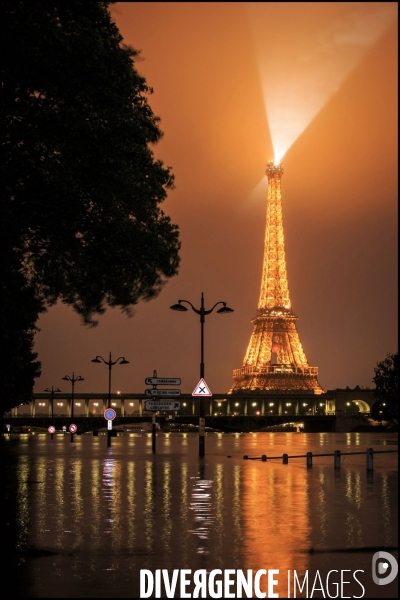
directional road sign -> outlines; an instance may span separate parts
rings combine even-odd
[[[51,426],[48,427],[48,432],[52,434],[55,433],[56,430],[55,427],[51,425]]]
[[[180,390],[172,389],[145,389],[145,394],[149,396],[176,396],[181,394]]]
[[[149,377],[145,379],[145,384],[148,385],[180,385],[181,383],[181,379],[179,378],[165,378]]]
[[[180,402],[174,401],[159,401],[149,400],[145,402],[145,410],[150,411],[172,411],[180,409]]]
[[[70,423],[69,428],[70,433],[75,433],[77,430],[77,425],[75,424],[71,424]]]
[[[202,377],[194,390],[192,394],[192,396],[212,396],[212,394],[205,381]]]
[[[116,415],[116,411],[115,410],[111,408],[107,408],[104,412],[104,418],[107,420],[111,420],[115,419]]]

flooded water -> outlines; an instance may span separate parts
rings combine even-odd
[[[397,449],[397,434],[301,434],[293,433],[207,434],[205,459],[198,458],[198,436],[190,434],[157,434],[157,453],[153,455],[151,435],[134,433],[112,438],[112,446],[107,448],[106,437],[76,436],[72,445],[69,435],[18,435],[4,438],[3,445],[7,459],[5,469],[10,578],[14,585],[14,597],[49,598],[185,597],[189,597],[204,576],[209,586],[197,587],[197,597],[279,597],[294,597],[295,576],[298,581],[295,597],[397,597],[397,579],[386,585],[377,585],[372,578],[372,558],[377,551],[385,551],[397,560],[398,476],[397,453],[374,454],[374,473],[366,472],[366,455],[341,455],[341,468],[335,471],[333,456],[313,458],[313,468],[307,468],[305,458],[290,459],[287,465],[271,456],[334,453],[363,452],[371,446],[375,451]],[[164,575],[156,570],[167,570],[167,590],[176,569],[176,592],[165,592]],[[380,581],[395,568],[390,561],[379,568]],[[235,572],[240,570],[247,579],[238,593]],[[243,460],[243,456],[256,457],[267,455],[267,461]],[[153,576],[155,584],[152,595],[148,584]],[[140,571],[146,569],[142,582],[140,588]]]

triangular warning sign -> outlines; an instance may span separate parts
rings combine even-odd
[[[212,396],[212,394],[204,379],[202,377],[194,390],[192,394],[192,396]]]

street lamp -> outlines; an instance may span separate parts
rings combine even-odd
[[[85,379],[80,376],[75,377],[73,371],[72,378],[71,377],[67,375],[62,378],[63,380],[70,381],[72,385],[71,404],[71,419],[73,419],[74,415],[74,388],[75,382],[80,381],[85,381],[83,380]],[[73,442],[73,433],[71,433],[71,442]]]
[[[128,362],[124,357],[119,357],[116,361],[112,361],[111,351],[110,353],[108,362],[103,357],[99,356],[96,356],[95,359],[92,359],[91,362],[96,363],[101,363],[102,360],[104,364],[108,365],[109,371],[109,377],[108,398],[108,407],[111,408],[111,376],[112,366],[113,366],[119,363],[120,364],[129,364],[129,360]]]
[[[201,299],[201,304],[200,309],[196,309],[192,304],[192,303],[186,300],[179,300],[177,304],[172,305],[169,309],[177,311],[184,312],[188,310],[182,303],[186,303],[189,304],[193,311],[200,316],[201,332],[201,351],[200,374],[200,379],[204,379],[204,328],[205,316],[211,313],[220,303],[224,306],[217,310],[217,313],[224,314],[233,312],[233,310],[227,306],[225,302],[219,301],[209,310],[205,310],[204,305],[204,295],[202,292]],[[204,398],[200,397],[199,424],[199,456],[204,456],[205,445],[204,440],[204,427],[203,427],[205,415],[204,404]]]
[[[109,370],[109,376],[108,399],[108,408],[111,408],[111,376],[112,366],[116,365],[117,363],[122,364],[130,364],[124,357],[119,357],[116,361],[112,361],[111,351],[107,362],[102,356],[97,356],[90,362],[97,363],[101,363],[101,361],[108,366]],[[111,445],[111,431],[112,430],[108,429],[107,434],[107,444],[109,448]]]
[[[54,389],[52,385],[52,387],[51,389],[47,388],[43,391],[51,393],[50,394],[51,404],[51,418],[53,419],[54,417],[53,412],[53,408],[54,394],[62,391],[58,388]]]

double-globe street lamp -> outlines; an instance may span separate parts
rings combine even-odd
[[[54,389],[53,385],[52,388],[47,388],[43,391],[50,393],[51,411],[51,417],[53,420],[54,416],[53,404],[54,400],[54,394],[62,391],[58,388]]]
[[[67,375],[62,378],[63,380],[70,381],[72,385],[71,404],[70,416],[72,420],[74,416],[74,388],[75,382],[80,381],[84,381],[84,377],[83,379],[80,375],[76,377],[75,376],[73,371],[72,377],[71,377]],[[73,442],[73,434],[71,431],[71,442]]]
[[[179,300],[177,304],[172,305],[169,309],[177,311],[184,312],[188,310],[182,303],[186,303],[189,304],[193,311],[200,316],[201,334],[201,350],[200,373],[200,379],[204,379],[205,370],[204,367],[204,330],[205,316],[213,312],[216,307],[221,304],[223,305],[216,313],[223,314],[234,312],[234,310],[228,307],[225,302],[221,301],[217,302],[210,310],[205,310],[204,303],[204,295],[202,292],[200,309],[195,308],[190,301],[184,300]],[[199,456],[204,456],[205,452],[205,433],[204,429],[205,421],[204,397],[200,397],[199,416]]]
[[[101,363],[101,361],[108,366],[109,370],[109,376],[108,397],[108,408],[111,408],[111,378],[112,366],[118,364],[130,364],[124,357],[120,357],[114,361],[112,361],[111,351],[109,355],[109,360],[107,361],[101,356],[97,356],[90,362],[97,363]],[[112,430],[108,429],[108,436],[107,441],[109,447],[111,444],[111,431]]]

